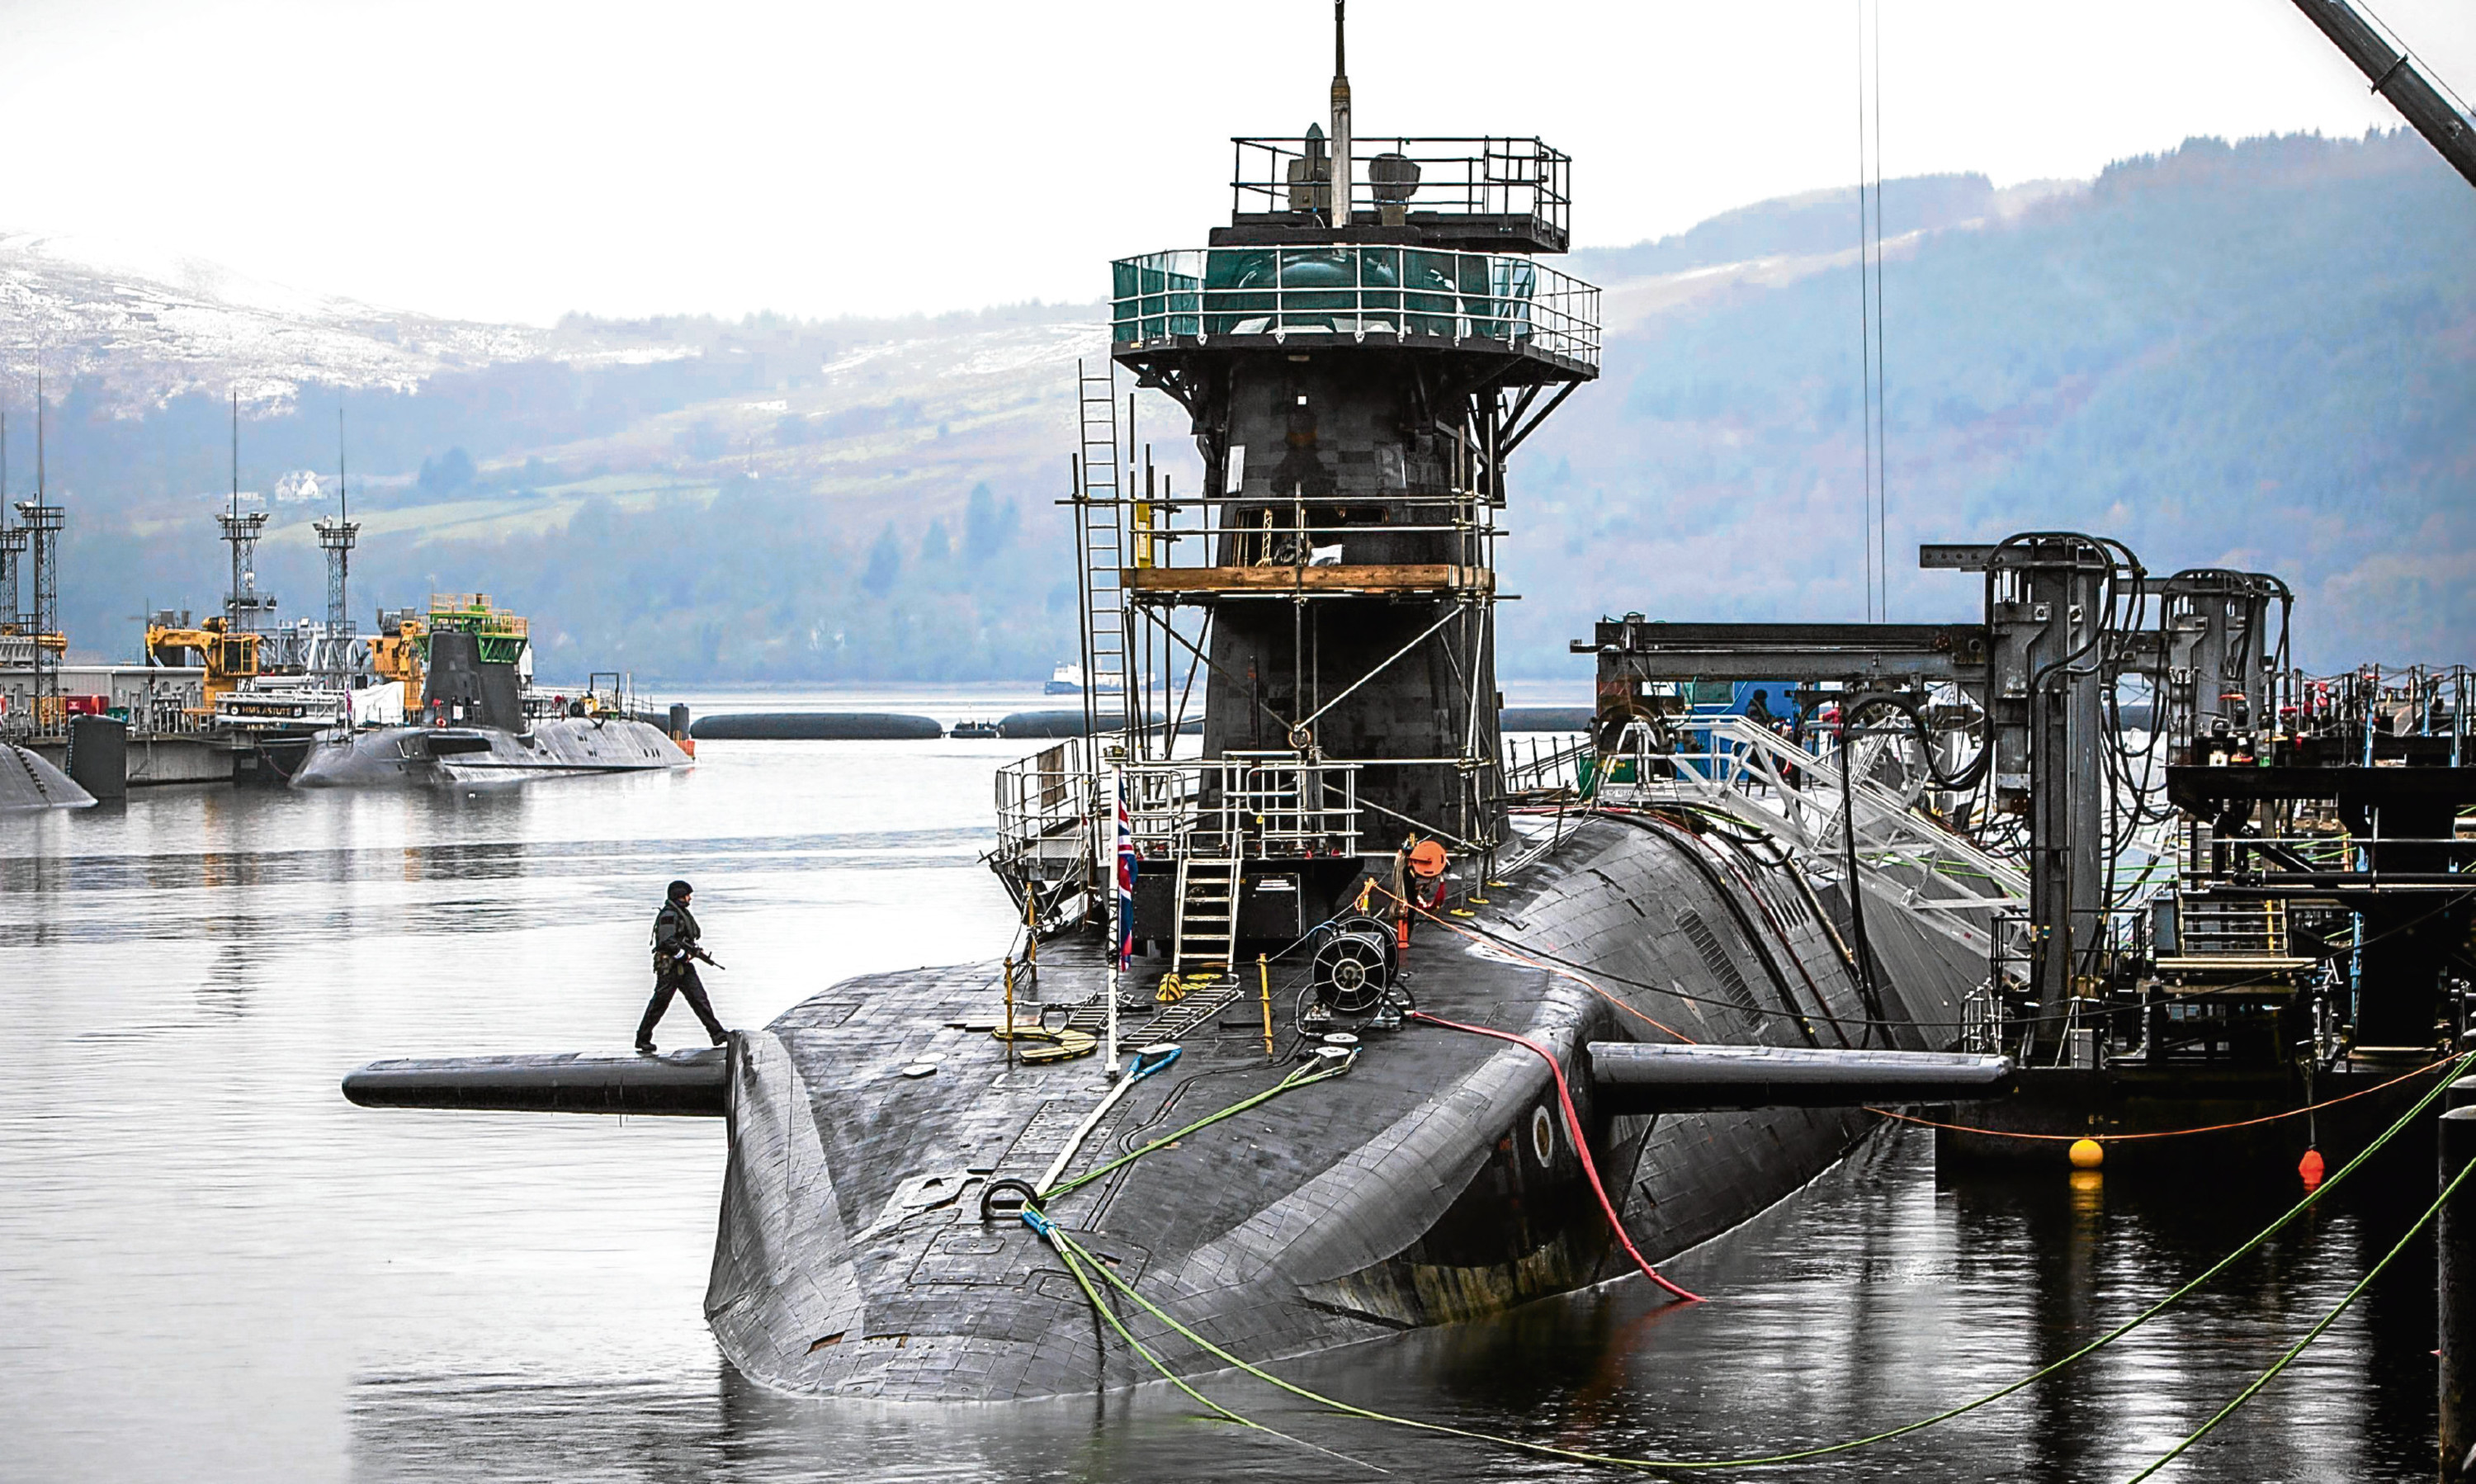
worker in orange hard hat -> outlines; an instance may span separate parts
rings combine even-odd
[[[1397,950],[1407,950],[1414,907],[1434,910],[1442,905],[1445,892],[1445,874],[1449,859],[1443,844],[1410,835],[1396,853],[1392,894],[1396,920]]]
[[[1408,860],[1412,880],[1412,896],[1416,904],[1431,910],[1441,908],[1444,903],[1448,856],[1445,847],[1435,839],[1419,842],[1409,853]]]

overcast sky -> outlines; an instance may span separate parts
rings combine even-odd
[[[0,0],[0,89],[11,121],[0,231],[72,234],[157,253],[196,255],[278,283],[458,316],[547,322],[564,311],[892,312],[1102,296],[1108,257],[1200,242],[1227,210],[1228,136],[1297,133],[1322,113],[1330,63],[1327,0],[1050,4],[402,4]],[[1857,0],[1698,4],[1354,0],[1349,56],[1360,134],[1538,134],[1574,157],[1576,241],[1607,246],[1675,232],[1728,207],[1854,180]],[[2354,134],[2399,120],[2287,0],[1881,0],[1884,171],[1981,171],[2003,183],[2093,173],[2114,158],[2169,147],[2190,135]],[[2381,0],[2381,12],[2462,94],[2476,94],[2476,2]]]

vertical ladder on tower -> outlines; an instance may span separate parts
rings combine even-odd
[[[1236,918],[1243,865],[1239,859],[1181,857],[1178,862],[1176,894],[1177,910],[1171,974],[1182,980],[1198,980],[1207,974],[1219,979],[1232,975]]]
[[[1127,727],[1128,689],[1127,673],[1127,627],[1123,589],[1124,550],[1114,363],[1104,361],[1102,374],[1089,375],[1078,360],[1078,414],[1080,427],[1079,487],[1076,504],[1083,606],[1081,630],[1083,695],[1087,735]]]

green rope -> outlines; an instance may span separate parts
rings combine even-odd
[[[2417,1102],[2348,1162],[2270,1224],[2207,1269],[2122,1324],[2067,1355],[1993,1392],[1933,1416],[1853,1440],[1786,1452],[1730,1459],[1655,1460],[1595,1453],[1387,1414],[1343,1402],[1280,1378],[1212,1343],[1151,1301],[1121,1275],[1096,1263],[1102,1277],[1158,1322],[1213,1357],[1271,1386],[1338,1413],[1570,1460],[1643,1470],[1731,1469],[1779,1465],[1820,1458],[1896,1439],[1973,1412],[2049,1376],[2122,1338],[2221,1274],[2301,1216],[2413,1123],[2476,1062],[2476,1051],[2465,1054]],[[1069,1249],[1090,1258],[1072,1238],[1046,1222],[1037,1227],[1062,1253]]]
[[[2476,1172],[2476,1161],[2472,1161],[2447,1183],[2435,1202],[2364,1275],[2342,1298],[2276,1361],[2194,1431],[2135,1475],[2127,1484],[2140,1484],[2194,1445],[2271,1381],[2326,1330],[2425,1227],[2432,1223],[2471,1172]]]
[[[1282,1094],[1341,1075],[1343,1068],[1317,1071],[1311,1065],[1295,1069],[1276,1086],[1224,1108],[1140,1148],[1106,1162],[1071,1180],[1065,1180],[1040,1195],[1044,1201],[1064,1195],[1186,1136],[1259,1105]]]
[[[1094,1309],[1134,1351],[1187,1396],[1221,1419],[1362,1467],[1376,1467],[1262,1424],[1210,1399],[1176,1373],[1139,1342],[1093,1287],[1081,1263],[1067,1250],[1071,1248],[1087,1259],[1092,1255],[1060,1235],[1052,1224],[1028,1207],[1022,1218],[1035,1231],[1051,1241]],[[1095,1260],[1094,1267],[1106,1274],[1108,1268]]]

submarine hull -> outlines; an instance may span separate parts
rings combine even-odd
[[[732,1045],[728,1180],[706,1309],[725,1354],[746,1375],[787,1392],[896,1400],[1012,1400],[1140,1383],[1159,1373],[1095,1323],[1082,1289],[1040,1236],[1012,1215],[981,1211],[991,1181],[1072,1178],[1278,1083],[1314,1046],[1289,1025],[1303,970],[1275,962],[1224,1005],[1155,1006],[1147,992],[1163,966],[1138,964],[1125,984],[1122,1047],[1175,1038],[1182,1054],[1123,1093],[1079,1142],[1074,1136],[1112,1087],[1096,1056],[1048,1067],[1014,1064],[987,1027],[1001,1016],[1001,967],[987,964],[866,977],[833,987]],[[1415,1019],[1397,1031],[1370,1031],[1349,1073],[1280,1094],[1051,1200],[1047,1215],[1152,1301],[1229,1352],[1261,1362],[1478,1317],[1632,1273],[1575,1154],[1548,1063],[1531,1049]],[[1872,1009],[1810,892],[1781,870],[1677,825],[1602,818],[1582,824],[1501,886],[1466,932],[1423,923],[1405,962],[1424,1014],[1525,1037],[1553,1053],[1571,1085],[1592,1157],[1636,1247],[1654,1262],[1727,1231],[1820,1174],[1871,1131],[1877,1116],[1852,1105],[1642,1115],[1595,1105],[1587,1050],[1592,1042],[1738,1044],[1822,1050],[1944,1050],[1980,964],[1964,948],[1878,903],[1867,924],[1882,971]],[[1036,990],[1018,983],[1017,1016],[1090,1014],[1108,978],[1097,952],[1044,952]],[[1121,1317],[1163,1366],[1185,1373],[1223,1363],[1129,1304]],[[1278,1054],[1264,1051],[1268,1002]]]
[[[293,786],[306,788],[433,786],[518,780],[550,777],[633,772],[690,766],[691,758],[660,729],[633,719],[559,717],[540,721],[522,733],[493,727],[395,727],[320,736],[290,779]]]

